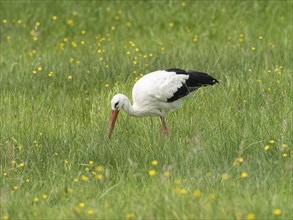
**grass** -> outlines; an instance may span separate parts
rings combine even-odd
[[[147,1],[91,1],[75,2],[1,1],[0,120],[1,178],[1,219],[87,219],[91,218],[108,219],[149,219],[153,218],[174,219],[292,219],[292,99],[292,1],[247,1],[243,2],[225,1]],[[133,83],[144,74],[155,70],[175,67],[200,70],[210,74],[220,81],[218,85],[201,89],[177,111],[169,113],[167,121],[171,134],[165,138],[160,136],[160,122],[158,118],[131,118],[121,112],[112,139],[108,140],[107,133],[109,122],[111,97],[118,92],[130,96]],[[151,165],[152,161],[157,161],[157,165]]]

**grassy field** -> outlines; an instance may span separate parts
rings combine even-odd
[[[80,2],[60,1],[1,1],[0,105],[1,219],[186,219],[292,219],[292,157],[293,133],[292,122],[293,97],[292,80],[293,66],[292,47],[293,8],[292,1],[147,1],[84,1]],[[198,70],[211,74],[221,83],[201,89],[178,110],[168,114],[167,123],[171,134],[165,138],[160,135],[161,124],[158,118],[131,118],[121,112],[111,141],[107,136],[109,122],[111,97],[118,92],[131,96],[132,86],[142,75],[152,71],[173,67]]]

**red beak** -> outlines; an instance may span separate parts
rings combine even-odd
[[[120,110],[112,110],[110,121],[110,127],[108,136],[110,140],[112,133],[112,132],[114,128],[115,124],[119,111]]]

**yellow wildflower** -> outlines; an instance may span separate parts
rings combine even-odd
[[[274,215],[278,216],[282,214],[282,213],[281,209],[274,209],[273,212]]]
[[[75,48],[77,47],[77,43],[75,42],[71,42],[71,46]]]
[[[198,198],[202,195],[202,192],[198,189],[196,189],[193,193],[194,196]]]
[[[244,160],[243,157],[238,157],[240,158],[235,159],[233,163],[233,167],[234,166],[240,165]]]
[[[281,144],[281,147],[285,148],[288,147],[288,144],[283,144],[285,143]]]
[[[127,213],[126,217],[128,218],[126,219],[131,219],[135,218],[135,214],[133,213]]]
[[[183,188],[176,188],[175,191],[177,194],[187,194],[187,190]]]
[[[156,170],[149,170],[148,174],[150,175],[148,176],[155,176],[156,174]]]
[[[67,24],[73,26],[74,24],[74,23],[73,19],[68,19],[67,22]]]
[[[99,174],[95,176],[97,177],[96,178],[100,180],[101,180],[105,177],[103,175]]]
[[[151,165],[156,166],[157,166],[158,162],[157,160],[153,160],[152,162],[151,160]]]
[[[225,181],[229,179],[229,175],[226,173],[225,172],[222,176],[222,180]]]
[[[134,47],[136,45],[133,41],[129,41],[130,46]]]
[[[32,200],[36,203],[39,202],[39,198],[37,197],[36,197]]]
[[[45,193],[43,196],[42,194],[42,199],[46,200],[48,197]]]
[[[57,20],[57,16],[52,16],[52,20],[55,21]]]
[[[89,177],[85,175],[82,175],[81,178],[81,180],[85,181],[85,182],[89,180]]]
[[[178,185],[182,183],[182,179],[176,179],[175,182],[176,185]]]
[[[207,172],[207,174],[205,174],[209,177],[213,175],[212,174],[211,172]]]
[[[267,145],[264,147],[265,151],[267,151],[271,148],[269,147],[271,146]]]
[[[135,214],[131,212],[129,213],[127,213],[126,217],[128,218],[126,219],[131,219],[135,218]]]
[[[216,194],[213,194],[213,193],[209,195],[209,199],[211,200],[215,200],[217,198]]]
[[[23,162],[19,164],[19,167],[24,167],[25,165]]]
[[[77,205],[81,208],[84,208],[85,207],[85,203],[81,202]]]
[[[95,168],[97,170],[95,171],[102,172],[104,169],[104,167],[100,165]]]
[[[92,209],[88,209],[87,212],[90,216],[91,215],[95,214],[95,211]]]
[[[251,213],[248,213],[247,216],[247,220],[254,220],[255,218],[255,214]]]
[[[242,172],[241,175],[242,178],[247,178],[248,177],[248,173],[244,172]]]

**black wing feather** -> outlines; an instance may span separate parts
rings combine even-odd
[[[168,99],[167,98],[167,102],[172,102],[177,100],[185,96],[186,96],[192,92],[203,86],[212,85],[219,82],[216,79],[206,73],[190,70],[186,71],[182,69],[174,68],[169,68],[171,69],[167,69],[164,71],[171,72],[175,72],[176,74],[180,74],[189,75],[189,77],[186,81],[173,95],[173,96]]]

